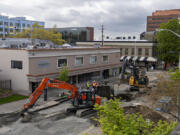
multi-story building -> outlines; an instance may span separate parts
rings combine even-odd
[[[110,76],[114,76],[118,75],[119,71],[120,63],[120,55],[119,50],[111,47],[103,47],[99,48],[89,47],[72,47],[74,48],[69,48],[47,49],[4,49],[0,48],[0,57],[4,59],[0,59],[0,80],[11,80],[12,88],[15,91],[19,91],[26,94],[31,92],[38,83],[45,77],[54,78],[58,78],[58,77],[63,65],[67,65],[69,72],[68,77],[69,75],[69,83],[80,83],[84,82],[88,80],[95,79],[106,78]]]
[[[78,41],[93,41],[94,39],[94,28],[92,27],[67,27],[63,28],[56,28],[58,32],[60,32],[62,34],[62,38],[66,41],[71,44],[73,44]],[[51,28],[47,28],[45,29],[49,29]]]
[[[136,41],[137,40],[133,41],[104,41],[104,46],[109,47],[117,48],[117,51],[118,49],[122,57],[123,56],[134,56],[151,57],[156,57],[156,42],[148,41],[140,41],[142,40]],[[76,42],[76,45],[79,46],[87,46],[85,47],[89,46],[100,45],[103,43],[100,41],[92,41],[87,42]]]
[[[167,23],[169,20],[174,19],[178,19],[180,23],[180,9],[173,9],[171,10],[157,10],[157,11],[152,13],[152,16],[147,16],[147,26],[146,30],[147,32],[151,31],[155,31],[156,29],[160,28],[160,24],[163,23]]]
[[[34,21],[26,20],[26,18],[24,17],[13,17],[11,18],[7,16],[4,16],[0,15],[0,35],[1,37],[5,37],[7,35],[14,35],[19,32],[20,32],[24,29],[31,28],[34,23],[39,23],[37,24],[44,27],[45,23],[43,22],[38,21]]]

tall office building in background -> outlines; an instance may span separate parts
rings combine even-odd
[[[174,19],[178,19],[180,23],[180,9],[172,9],[170,10],[158,10],[152,13],[152,16],[147,16],[147,26],[146,30],[147,32],[151,31],[155,31],[156,29],[160,28],[160,24],[163,23],[167,23],[169,20]]]
[[[93,41],[94,39],[94,28],[92,27],[66,27],[62,28],[57,28],[57,31],[62,34],[62,38],[66,41],[68,42],[66,43],[74,44],[79,41]],[[47,30],[52,28],[46,28]]]
[[[34,23],[38,23],[40,26],[44,27],[45,23],[40,21],[34,21],[26,20],[26,18],[24,17],[13,17],[11,18],[7,16],[4,16],[0,15],[0,37],[5,37],[7,35],[14,35],[19,32],[20,32],[24,29],[31,28]]]

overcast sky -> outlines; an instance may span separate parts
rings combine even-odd
[[[129,32],[141,32],[145,31],[146,27],[146,17],[152,14],[156,10],[172,9],[176,9],[180,8],[179,0],[121,0],[0,0],[0,14],[4,15],[13,16],[24,16],[28,19],[35,20],[44,21],[47,27],[52,27],[55,23],[57,27],[86,26],[90,26],[95,27],[96,35],[99,33],[101,24],[104,24],[105,28],[105,35],[115,35],[120,33]]]

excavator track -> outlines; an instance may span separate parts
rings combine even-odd
[[[96,111],[92,108],[87,109],[77,110],[76,115],[78,117],[83,117],[90,116],[90,115],[95,113]]]
[[[91,107],[79,107],[67,108],[66,111],[68,113],[76,113],[74,114],[78,117],[84,117],[88,115],[94,114],[96,112],[93,108],[93,106],[89,106]]]

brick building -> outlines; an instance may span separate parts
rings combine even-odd
[[[159,28],[161,23],[167,23],[169,20],[174,19],[179,19],[179,23],[180,21],[180,9],[173,9],[171,10],[158,10],[152,13],[152,16],[147,16],[147,25],[146,30],[147,32],[152,31],[154,31]]]

